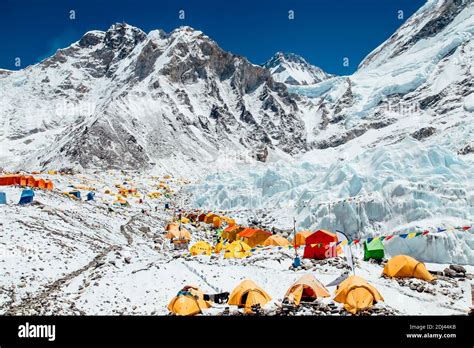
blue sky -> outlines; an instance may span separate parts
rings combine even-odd
[[[105,30],[117,22],[126,22],[147,32],[160,28],[168,32],[181,25],[188,25],[200,30],[212,38],[224,49],[246,57],[253,63],[262,63],[278,51],[293,52],[302,56],[312,63],[331,73],[344,75],[352,73],[363,58],[392,34],[412,14],[424,4],[427,0],[241,0],[237,1],[215,0],[101,0],[32,0],[26,1],[0,0],[0,68],[16,69],[15,58],[21,58],[21,68],[33,64],[78,40],[88,30]],[[185,11],[185,20],[179,19],[178,13],[181,9]],[[294,10],[294,20],[287,19],[289,10]],[[350,67],[343,66],[344,57],[349,57]],[[76,19],[69,19],[70,9],[75,11]],[[398,10],[403,10],[404,19],[398,19]]]

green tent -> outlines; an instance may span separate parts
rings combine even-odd
[[[364,260],[366,261],[370,259],[373,259],[380,260],[384,258],[384,247],[381,240],[379,239],[374,239],[368,243],[365,240],[364,244]]]

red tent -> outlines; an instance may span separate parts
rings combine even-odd
[[[4,176],[0,176],[0,184],[1,186],[8,185],[20,185],[21,175],[6,175]]]
[[[338,240],[337,235],[328,231],[324,230],[318,230],[309,236],[305,239],[306,244],[303,257],[305,258],[320,259],[324,259],[336,256],[337,255],[336,244]]]

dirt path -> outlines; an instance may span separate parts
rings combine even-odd
[[[44,289],[37,294],[31,297],[27,297],[17,304],[12,306],[6,310],[5,315],[16,315],[35,314],[42,314],[46,312],[48,306],[52,305],[51,301],[54,297],[55,293],[59,292],[66,283],[79,276],[88,270],[93,269],[99,266],[101,261],[111,252],[121,250],[121,246],[110,246],[96,256],[87,264],[81,268],[74,271],[46,285]],[[76,308],[73,308],[81,314],[86,314]],[[71,307],[74,307],[74,303],[67,301],[71,303]]]

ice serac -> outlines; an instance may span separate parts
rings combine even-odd
[[[233,153],[248,152],[253,157],[264,162],[270,150],[295,154],[306,149],[306,137],[301,110],[287,92],[285,85],[274,81],[268,70],[250,63],[245,58],[224,51],[212,40],[201,32],[188,27],[181,27],[168,34],[158,29],[147,34],[130,25],[118,23],[105,32],[97,31],[88,32],[78,41],[38,64],[8,75],[0,80],[0,121],[3,130],[0,134],[3,149],[0,155],[2,162],[24,169],[69,166],[80,168],[145,168],[163,159],[170,159],[211,161]]]
[[[270,71],[274,80],[291,85],[308,85],[315,84],[328,79],[333,76],[325,72],[320,68],[310,64],[302,57],[293,53],[278,52],[262,66]]]

